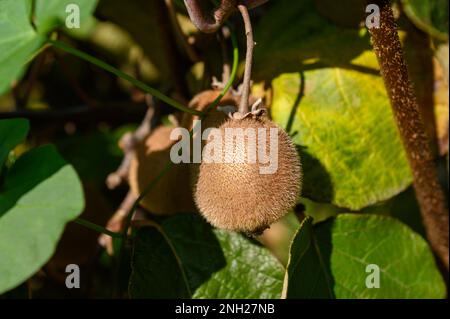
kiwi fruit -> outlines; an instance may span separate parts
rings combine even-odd
[[[299,156],[288,134],[274,123],[268,119],[261,116],[252,116],[239,119],[228,119],[218,128],[222,134],[222,154],[226,148],[225,129],[230,128],[242,128],[265,129],[267,137],[270,136],[270,128],[278,128],[278,169],[272,174],[260,174],[260,162],[252,163],[246,160],[242,163],[214,163],[201,162],[194,185],[194,200],[201,214],[215,227],[225,229],[244,232],[248,234],[258,234],[285,215],[295,204],[300,192],[302,175]],[[243,158],[247,159],[246,146],[235,145],[237,152],[244,152]],[[269,138],[266,138],[266,150],[270,143]],[[248,142],[246,137],[244,143]]]
[[[170,140],[170,134],[174,127],[164,126],[162,125],[155,128],[146,140],[141,144],[137,145],[130,163],[129,180],[130,189],[135,196],[139,196],[152,180],[156,178],[170,160],[170,148],[176,141]],[[170,215],[183,212],[191,212],[195,210],[195,205],[192,196],[189,174],[189,165],[181,163],[175,165],[160,179],[152,190],[141,200],[140,205],[150,212],[156,215]]]
[[[162,177],[151,191],[141,200],[140,205],[150,212],[156,215],[171,215],[181,212],[194,212],[196,209],[192,195],[192,182],[190,169],[191,167],[192,174],[196,174],[196,164],[176,164]],[[170,149],[177,142],[170,140],[170,134],[174,127],[161,125],[155,128],[146,140],[142,143],[136,146],[130,165],[130,169],[128,178],[131,191],[137,197],[145,188],[164,168],[167,162],[170,161]],[[219,95],[221,91],[213,90],[207,90],[196,95],[190,102],[189,107],[199,111],[204,111]],[[202,121],[202,128],[217,126],[226,120],[225,114],[216,109],[212,109],[207,118]],[[188,114],[184,114],[180,122],[180,126],[189,130],[192,129],[193,120],[199,119],[199,117]],[[227,94],[222,100],[220,105],[235,104],[231,94]]]
[[[214,102],[221,92],[217,90],[207,90],[195,95],[188,106],[198,111],[205,111],[209,105]],[[210,110],[207,116],[202,120],[201,125],[202,131],[208,128],[214,127],[218,127],[226,121],[227,117],[224,112],[220,111],[216,107]],[[234,96],[230,93],[227,93],[221,100],[218,105],[218,107],[223,106],[236,106],[238,102]],[[195,183],[197,179],[200,165],[197,163],[192,163],[190,166],[190,183],[192,188],[195,187]],[[190,130],[193,128],[193,121],[201,119],[197,116],[194,116],[186,113],[182,120],[182,126]],[[202,140],[202,150],[207,141]]]

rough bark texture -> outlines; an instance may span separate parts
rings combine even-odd
[[[420,114],[418,104],[409,79],[401,45],[391,7],[390,1],[386,0],[371,1],[380,7],[380,27],[369,29],[372,39],[372,44],[380,65],[381,73],[383,77],[397,123],[414,177],[414,187],[419,204],[428,239],[435,253],[448,271],[449,265],[449,233],[448,204],[443,189],[438,180],[437,169]]]

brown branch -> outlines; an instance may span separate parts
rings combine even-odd
[[[263,4],[267,2],[269,0],[243,0],[240,2],[248,8],[248,9],[252,9]]]
[[[236,9],[237,5],[242,5],[250,9],[257,7],[267,2],[269,0],[221,0],[220,5],[211,12],[205,9],[205,3],[208,1],[202,0],[184,0],[190,19],[199,30],[206,33],[211,33],[216,32]]]
[[[119,143],[120,147],[124,151],[124,156],[123,160],[118,169],[114,172],[108,175],[106,182],[109,189],[113,189],[117,187],[123,183],[128,177],[129,170],[132,156],[134,150],[137,144],[145,140],[146,137],[151,133],[152,127],[151,123],[155,112],[153,100],[151,96],[147,95],[147,99],[148,109],[146,114],[143,120],[138,128],[135,132],[131,133],[127,133],[123,135]]]
[[[241,100],[239,106],[239,113],[244,114],[249,113],[249,98],[251,82],[252,64],[254,43],[252,26],[247,7],[244,5],[238,5],[238,8],[243,18],[244,22],[247,41],[247,47],[245,65],[245,70],[244,74],[242,95]]]
[[[213,33],[217,31],[222,25],[226,20],[231,13],[236,9],[237,0],[222,0],[219,6],[211,12],[209,12],[206,10],[204,5],[207,1],[193,0],[184,0],[187,10],[191,20],[198,29],[203,32],[208,33]]]
[[[408,73],[391,6],[390,0],[369,0],[380,7],[380,28],[369,28],[374,50],[379,62],[381,72],[390,99],[394,114],[413,174],[414,180],[414,187],[428,239],[433,250],[448,271],[449,267],[449,231],[448,204],[442,187],[439,182],[437,169],[420,114],[418,104],[408,77]]]
[[[106,227],[109,230],[113,232],[119,232],[123,231],[124,226],[126,217],[131,208],[136,200],[136,196],[130,191],[129,191],[122,202],[119,207],[114,214],[108,221]],[[105,247],[109,255],[113,255],[114,253],[113,242],[113,238],[110,236],[105,234],[101,234],[98,239],[99,246]]]

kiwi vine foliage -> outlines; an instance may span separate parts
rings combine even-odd
[[[143,94],[128,83],[68,54],[47,46],[47,41],[57,33],[60,41],[89,53],[165,93],[172,90],[182,94],[187,100],[210,88],[211,75],[221,76],[222,54],[217,37],[200,34],[189,21],[182,1],[173,1],[182,33],[193,39],[201,60],[190,60],[172,27],[164,1],[132,0],[125,6],[121,0],[0,0],[0,297],[27,297],[27,282],[33,284],[33,295],[39,297],[107,297],[140,298],[442,298],[448,293],[425,236],[417,203],[411,188],[412,178],[367,30],[359,24],[365,17],[363,0],[334,1],[330,0],[271,0],[251,12],[255,42],[252,96],[265,98],[271,119],[289,134],[300,156],[303,174],[300,196],[295,209],[260,237],[251,238],[236,232],[216,229],[202,219],[191,201],[191,210],[164,217],[165,205],[152,205],[160,197],[174,201],[191,187],[188,180],[179,181],[174,173],[153,188],[143,206],[162,211],[143,227],[135,227],[119,260],[117,252],[121,239],[113,239],[114,257],[97,246],[97,233],[70,222],[80,216],[104,227],[125,196],[128,189],[107,190],[105,178],[120,165],[124,153],[117,145],[124,133],[133,131],[143,116]],[[431,132],[443,178],[448,178],[448,1],[440,0],[397,0],[399,33],[406,52],[406,60],[427,128]],[[75,263],[88,270],[89,278],[82,278],[82,289],[69,291],[64,284],[66,265]],[[82,29],[76,30],[65,29],[66,7],[70,2],[80,6]],[[380,288],[366,287],[367,266],[374,264],[380,268]],[[160,129],[167,130],[172,124],[168,113],[180,113],[164,104],[159,115]],[[240,20],[233,15],[229,20],[244,49],[245,39]],[[269,235],[277,231],[281,233],[277,242]],[[308,216],[300,222],[294,214]],[[184,114],[181,120],[192,119],[192,115]],[[132,185],[132,189],[142,189],[142,185]],[[116,101],[126,101],[124,108]]]

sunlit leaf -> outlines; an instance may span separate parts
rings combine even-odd
[[[394,196],[411,184],[412,177],[400,139],[383,82],[379,74],[377,60],[370,47],[368,36],[365,29],[360,30],[340,27],[321,16],[317,11],[312,0],[294,2],[281,0],[273,4],[264,22],[257,27],[257,41],[262,45],[255,47],[256,58],[255,72],[272,87],[272,97],[271,112],[272,118],[290,133],[300,152],[304,173],[303,196],[318,202],[324,202],[349,209],[356,210]]]
[[[310,218],[305,219],[298,231],[291,247],[291,255],[286,274],[287,278],[285,292],[287,298],[423,298],[444,298],[446,294],[446,288],[443,280],[436,266],[432,252],[423,238],[399,222],[394,219],[377,215],[340,214],[335,218],[313,226]]]

